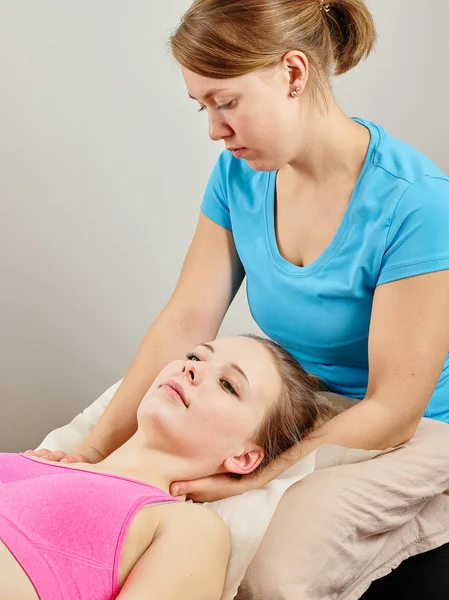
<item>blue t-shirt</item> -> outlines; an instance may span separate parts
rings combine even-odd
[[[368,381],[368,339],[374,292],[377,285],[412,276],[449,269],[449,178],[421,153],[391,136],[381,126],[359,119],[355,119],[370,130],[371,139],[364,165],[341,223],[331,243],[314,262],[304,267],[298,267],[281,257],[276,241],[274,216],[276,172],[253,171],[243,159],[236,159],[227,150],[221,154],[210,178],[201,207],[203,213],[218,224],[232,231],[238,253],[246,273],[247,296],[252,316],[262,331],[293,354],[305,369],[321,378],[330,391],[358,399],[365,397]],[[449,422],[449,354],[436,388],[424,416]]]

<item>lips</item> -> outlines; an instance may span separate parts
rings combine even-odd
[[[187,399],[182,386],[174,381],[171,380],[166,382],[163,385],[167,386],[171,388],[181,397],[182,401],[187,408],[189,406],[189,402]]]
[[[248,149],[246,147],[242,147],[237,149],[232,148],[228,148],[228,149],[236,159],[238,159],[243,158],[246,154]]]

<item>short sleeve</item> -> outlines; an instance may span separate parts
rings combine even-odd
[[[228,230],[232,230],[227,190],[227,181],[228,161],[227,152],[222,152],[219,157],[210,177],[205,191],[201,206],[201,211],[208,217],[215,222]]]
[[[398,202],[391,222],[378,280],[378,285],[404,278],[442,270],[449,269],[449,180],[440,178],[425,176],[408,188]]]

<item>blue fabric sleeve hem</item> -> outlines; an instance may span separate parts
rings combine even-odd
[[[211,206],[205,207],[201,206],[201,212],[210,219],[227,230],[232,231],[231,221],[224,216],[223,212],[219,209],[213,210]]]
[[[449,256],[446,257],[419,262],[408,265],[402,265],[389,269],[384,269],[381,274],[376,285],[380,285],[405,278],[449,269]]]

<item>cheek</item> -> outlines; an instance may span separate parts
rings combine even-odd
[[[266,115],[261,114],[255,109],[251,108],[247,109],[245,106],[241,111],[237,112],[232,115],[230,114],[228,122],[230,126],[237,134],[237,141],[241,141],[250,145],[251,140],[256,140],[262,138],[265,127],[260,125],[262,123],[266,125]]]
[[[200,412],[192,416],[199,427],[202,434],[212,441],[211,443],[223,446],[233,445],[236,443],[241,443],[252,435],[255,428],[254,421],[254,415],[244,413],[241,408],[237,406],[233,407],[224,403],[224,404],[213,406],[207,406]]]
[[[271,133],[273,137],[275,145],[280,145],[284,147],[287,145],[292,138],[297,136],[297,128],[294,127],[291,120],[289,120],[287,115],[281,114],[277,114],[273,116],[271,124]]]
[[[235,133],[237,143],[238,142],[244,143],[248,144],[248,138],[252,139],[251,127],[249,127],[250,123],[247,117],[243,116],[230,116],[226,121],[231,130]]]
[[[164,382],[176,376],[177,378],[181,374],[184,367],[185,361],[183,360],[178,360],[170,362],[166,367],[165,366],[156,378],[146,394],[152,393],[156,389]]]
[[[277,156],[282,153],[289,138],[294,130],[286,115],[279,110],[268,109],[255,110],[251,115],[247,115],[236,120],[235,129],[237,135],[237,139],[248,146],[266,152],[271,155],[274,153]]]

